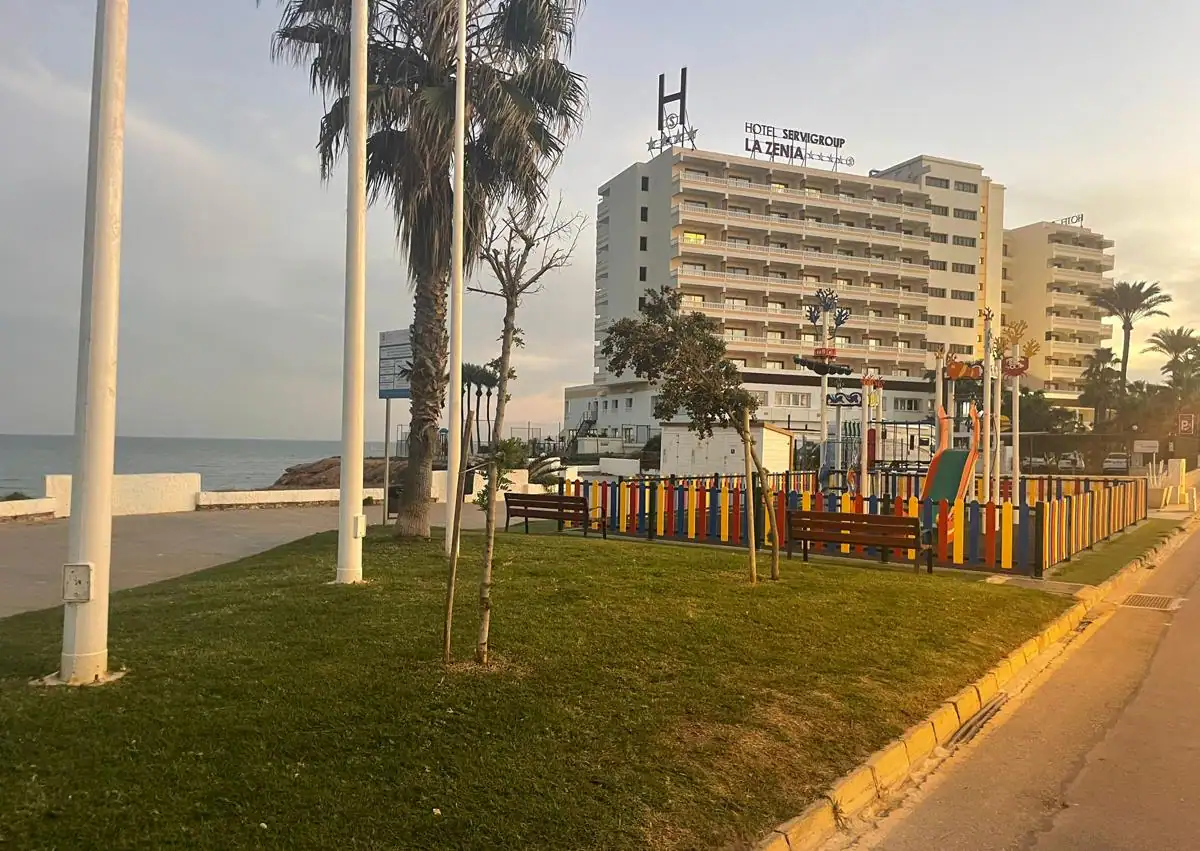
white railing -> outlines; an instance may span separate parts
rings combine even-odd
[[[909,292],[894,288],[874,287],[831,282],[811,282],[794,279],[701,270],[678,269],[672,272],[672,276],[678,279],[685,278],[714,286],[756,288],[760,286],[768,291],[772,290],[803,293],[807,295],[814,295],[818,289],[829,288],[836,290],[841,297],[854,301],[863,300],[870,302],[903,303],[921,305],[927,304],[929,296],[926,292]]]
[[[1050,291],[1050,300],[1052,305],[1083,306],[1091,306],[1091,302],[1086,295],[1078,293],[1060,292]]]
[[[1056,266],[1050,266],[1052,281],[1073,284],[1089,284],[1097,286],[1102,286],[1109,283],[1102,273]]]
[[[1099,319],[1093,319],[1077,317],[1068,317],[1052,315],[1047,317],[1052,328],[1057,327],[1084,330],[1102,335],[1106,328],[1111,332],[1111,327],[1106,325]]]
[[[741,336],[725,333],[723,339],[735,349],[747,348],[757,352],[771,349],[798,350],[810,352],[818,345],[812,342],[785,338],[771,338],[759,336]],[[882,345],[870,346],[859,343],[850,344],[837,344],[833,346],[840,355],[847,354],[857,357],[885,356],[914,361],[925,362],[927,352],[921,349]]]
[[[809,264],[896,274],[905,274],[920,278],[928,278],[930,268],[922,264],[838,254],[714,240],[694,241],[676,238],[672,240],[672,249],[677,252],[685,249],[690,251],[720,253],[736,253],[779,258],[802,265]]]
[[[799,189],[776,187],[766,184],[693,174],[685,170],[677,173],[676,177],[687,183],[720,187],[745,192],[758,192],[782,196],[800,204],[808,203],[847,207],[910,216],[927,222],[931,216],[931,212],[926,208],[875,200],[867,198],[848,197],[844,195],[825,193],[812,189]]]
[[[858,227],[852,225],[818,222],[809,220],[748,213],[709,207],[697,203],[684,202],[672,208],[673,215],[685,212],[692,216],[731,222],[749,221],[766,225],[839,238],[858,238],[866,242],[885,242],[889,244],[911,245],[927,249],[931,242],[929,238],[895,231]]]
[[[687,302],[686,306],[694,309],[699,308],[708,314],[721,317],[738,316],[748,316],[757,321],[768,321],[773,317],[803,324],[808,321],[805,310],[773,308],[756,305],[744,305],[715,302]],[[847,323],[848,327],[889,329],[922,334],[927,328],[928,323],[924,320],[904,319],[893,317],[874,317],[857,314],[852,314]]]
[[[1099,342],[1092,343],[1071,341],[1052,340],[1045,343],[1052,355],[1057,353],[1073,355],[1092,355],[1100,346]]]

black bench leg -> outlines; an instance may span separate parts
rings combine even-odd
[[[524,519],[524,528],[525,534],[529,535],[529,519],[527,515]]]
[[[809,550],[810,544],[807,538],[803,541],[802,554],[802,558],[804,562],[809,562]]]
[[[927,552],[927,573],[932,574],[933,572],[933,551],[931,547]]]
[[[583,520],[583,535],[585,538],[587,537],[590,525],[590,518],[586,514]]]

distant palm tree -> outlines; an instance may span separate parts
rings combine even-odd
[[[1106,419],[1108,413],[1121,391],[1120,374],[1116,366],[1118,362],[1112,350],[1107,348],[1101,348],[1084,357],[1085,367],[1080,382],[1083,388],[1080,397],[1081,403],[1091,406],[1095,412],[1095,427],[1099,427]]]
[[[1093,306],[1105,311],[1108,315],[1120,319],[1123,333],[1123,345],[1120,366],[1120,392],[1124,392],[1127,383],[1132,331],[1136,322],[1144,318],[1168,315],[1161,308],[1172,301],[1172,297],[1162,291],[1159,284],[1144,281],[1130,282],[1120,281],[1110,287],[1090,295],[1089,299]]]
[[[395,534],[428,538],[432,466],[446,389],[448,350],[446,318],[451,261],[455,100],[458,4],[457,0],[378,0],[369,4],[367,177],[372,202],[383,196],[391,206],[414,292],[409,456]],[[549,174],[561,158],[567,139],[580,127],[587,99],[583,77],[566,66],[583,0],[478,0],[471,4],[468,24],[467,135],[465,146],[465,261],[469,268],[478,259],[490,209],[507,201],[533,205],[544,197]],[[351,0],[282,0],[283,10],[272,50],[277,58],[306,67],[313,89],[328,99],[317,144],[322,176],[328,179],[347,141]]]
[[[1200,349],[1200,338],[1196,337],[1194,329],[1187,327],[1180,327],[1175,329],[1163,329],[1154,333],[1148,340],[1143,352],[1161,354],[1168,358],[1167,362],[1162,368],[1163,373],[1169,373],[1172,368]]]

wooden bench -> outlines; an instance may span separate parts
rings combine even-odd
[[[794,510],[787,511],[788,557],[792,557],[795,543],[802,544],[803,560],[808,561],[810,544],[843,544],[878,548],[883,563],[888,562],[891,551],[913,552],[913,566],[919,573],[921,556],[926,555],[928,572],[932,573],[933,561],[933,548],[922,532],[919,518],[897,516]]]
[[[595,523],[606,540],[607,534],[607,516],[603,503],[595,509],[589,509],[586,497],[554,494],[517,494],[505,493],[506,517],[505,531],[508,531],[512,518],[524,519],[525,533],[529,533],[529,519],[555,520],[561,524],[574,523],[582,526],[585,538],[591,525]],[[598,511],[599,517],[591,516]]]

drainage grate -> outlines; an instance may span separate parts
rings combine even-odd
[[[1164,595],[1144,594],[1139,593],[1130,595],[1120,604],[1124,607],[1139,608],[1170,612],[1177,610],[1183,604],[1183,598],[1173,597]]]

